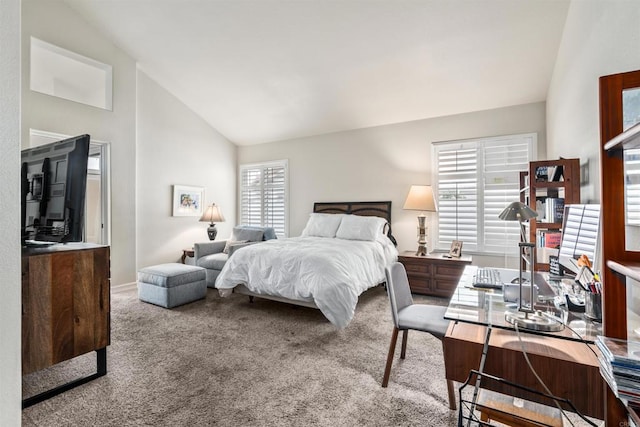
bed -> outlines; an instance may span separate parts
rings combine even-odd
[[[313,211],[300,237],[271,240],[239,249],[228,260],[216,280],[215,286],[223,297],[235,292],[319,309],[332,324],[343,329],[353,318],[359,295],[368,289],[379,285],[385,281],[385,267],[398,259],[390,224],[391,216],[391,202],[341,202],[337,203],[315,203]]]

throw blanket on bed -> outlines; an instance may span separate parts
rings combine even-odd
[[[266,241],[240,249],[228,260],[216,280],[216,288],[221,289],[220,294],[224,296],[223,289],[231,289],[242,283],[251,291],[257,294],[278,296],[296,300],[313,301],[331,323],[340,328],[345,327],[353,317],[358,297],[364,291],[385,281],[385,267],[396,260],[398,252],[388,238],[382,236],[375,241],[364,241],[317,237],[299,237]]]

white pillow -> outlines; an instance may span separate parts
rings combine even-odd
[[[341,239],[354,240],[375,241],[382,233],[387,220],[379,217],[371,216],[345,215],[336,233],[336,237]]]
[[[334,238],[339,227],[342,219],[346,215],[342,214],[333,214],[311,213],[306,226],[301,235],[303,236],[326,237]]]

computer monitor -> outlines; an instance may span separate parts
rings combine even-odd
[[[87,169],[90,138],[88,134],[75,137],[32,148],[22,150],[21,155],[22,166],[21,171],[21,230],[23,247],[27,241],[61,242],[83,242],[83,233]]]
[[[592,265],[596,265],[598,258],[599,240],[600,204],[574,204],[565,206],[562,234],[562,239],[559,251],[559,263],[565,269],[577,274],[580,269],[577,264],[577,259],[583,255],[587,256]]]

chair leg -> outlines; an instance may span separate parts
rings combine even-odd
[[[406,328],[403,332],[403,336],[402,343],[400,359],[405,359],[406,353],[406,349],[408,336],[409,330],[407,329]]]
[[[390,374],[390,370],[392,365],[394,353],[395,353],[395,348],[397,340],[399,329],[394,327],[391,339],[385,370],[382,383],[382,388],[387,387]]]

